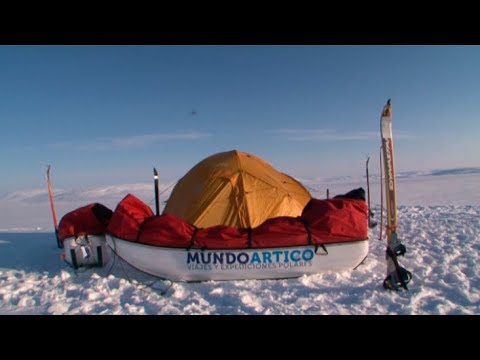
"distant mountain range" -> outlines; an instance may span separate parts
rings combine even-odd
[[[113,206],[129,193],[133,194],[142,200],[147,203],[153,203],[154,199],[154,191],[153,184],[138,183],[136,184],[127,184],[95,187],[68,189],[54,189],[54,198],[56,203],[86,203],[100,202],[110,204]],[[46,189],[32,189],[34,190],[18,191],[8,193],[0,197],[0,201],[27,203],[32,205],[48,203],[48,194]],[[445,176],[475,174],[480,174],[480,167],[467,167],[469,168],[439,169],[427,171],[409,171],[397,173],[397,179],[431,176]],[[318,185],[335,184],[363,183],[365,180],[365,176],[356,177],[350,176],[339,176],[335,177],[310,179],[300,178],[297,179],[308,188],[313,193],[317,191]],[[167,201],[173,187],[172,184],[160,184],[161,202]],[[378,181],[380,174],[370,174],[371,181]]]
[[[131,193],[149,203],[153,198],[154,191],[153,184],[123,184],[121,185],[116,185],[95,187],[91,187],[83,189],[54,189],[54,199],[56,203],[65,203],[81,201],[88,203],[103,201],[112,202],[118,202],[129,193]],[[19,191],[11,192],[0,198],[2,200],[13,202],[27,202],[30,204],[41,204],[49,201],[47,189],[35,189],[33,190]],[[163,186],[160,186],[160,191],[162,191]]]
[[[468,167],[466,168],[446,169],[440,170],[436,170],[432,171],[431,175],[436,176],[449,175],[470,174],[476,174],[480,173],[480,168],[474,167]]]
[[[474,174],[480,174],[480,167],[467,167],[465,168],[443,169],[439,169],[423,171],[411,171],[397,172],[396,178],[409,178],[431,176],[457,175]],[[302,178],[296,178],[304,184],[327,183],[341,182],[341,183],[362,181],[365,179],[365,175],[356,177],[352,176],[342,176],[323,178],[310,179]],[[380,179],[380,174],[378,173],[370,173],[370,179]]]

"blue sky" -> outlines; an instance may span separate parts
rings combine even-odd
[[[260,156],[280,170],[298,178],[323,178],[341,175],[363,175],[366,156],[373,156],[372,172],[378,172],[379,132],[380,112],[387,99],[392,98],[397,171],[480,166],[480,46],[267,46],[0,46],[0,164],[1,168],[0,193],[44,186],[46,164],[52,164],[55,187],[93,186],[151,181],[153,165],[158,168],[162,183],[176,180],[202,159],[217,152],[236,149]]]

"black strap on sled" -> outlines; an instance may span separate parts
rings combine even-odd
[[[143,221],[139,226],[139,228],[135,242],[139,243],[140,237],[144,229],[144,224],[145,226],[146,221]]]
[[[311,230],[309,222],[305,219],[301,217],[299,217],[299,220],[304,224],[307,234],[307,243],[308,245],[312,245],[312,237]],[[329,254],[324,244],[315,244],[315,254],[322,255],[327,255]],[[318,254],[318,249],[321,248],[322,248],[324,252],[323,254]]]
[[[247,228],[248,244],[248,248],[252,248],[252,228],[250,227]]]
[[[70,249],[70,254],[72,262],[72,266],[74,270],[78,269],[78,263],[76,258],[75,249]]]
[[[307,235],[307,244],[310,245],[312,244],[312,238],[310,226],[308,221],[305,219],[301,217],[298,217],[298,218],[303,224],[305,228]]]
[[[193,231],[190,244],[187,248],[187,250],[190,250],[194,245],[195,237],[199,229],[200,228],[194,227],[194,231]]]
[[[320,255],[327,255],[329,254],[324,244],[315,244],[315,254]],[[318,254],[318,250],[320,246],[323,249],[324,253],[322,254]]]
[[[103,259],[102,248],[101,246],[97,246],[96,248],[97,254],[97,265],[98,267],[102,267],[103,265]]]

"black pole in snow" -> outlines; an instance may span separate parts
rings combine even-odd
[[[159,187],[158,178],[159,178],[157,170],[155,168],[153,169],[154,175],[155,198],[156,210],[156,214],[158,217],[159,213]]]
[[[366,173],[367,187],[367,191],[368,211],[368,226],[369,228],[373,228],[377,226],[377,222],[371,220],[374,217],[374,213],[371,209],[370,192],[369,175],[369,161],[370,157],[367,157],[366,164]]]

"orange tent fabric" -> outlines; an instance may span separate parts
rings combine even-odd
[[[203,160],[193,167],[175,186],[163,212],[165,214],[173,214],[187,222],[201,228],[219,225],[231,226],[239,228],[255,228],[268,219],[280,216],[300,216],[304,207],[311,199],[311,195],[303,185],[288,175],[279,172],[259,157],[243,152],[234,150],[213,155]]]

